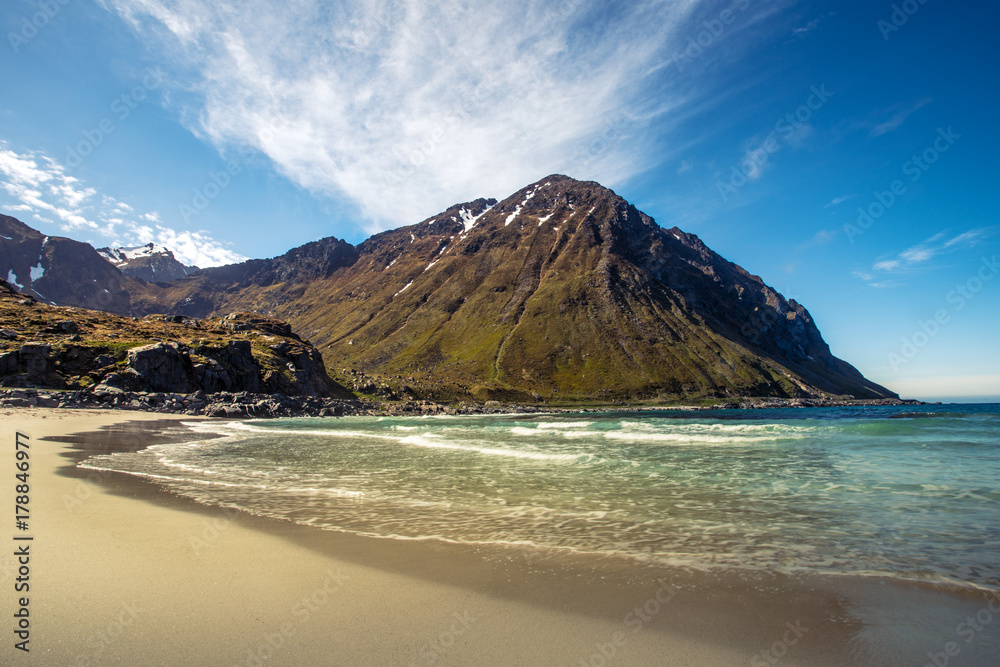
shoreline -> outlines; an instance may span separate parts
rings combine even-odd
[[[262,664],[314,664],[339,656],[334,664],[605,664],[661,664],[665,654],[678,664],[774,664],[768,658],[783,658],[784,664],[924,664],[929,635],[947,635],[964,617],[989,607],[987,597],[967,596],[892,581],[786,577],[774,574],[723,576],[628,566],[612,559],[534,553],[530,550],[419,543],[360,537],[209,506],[167,492],[154,483],[121,473],[100,474],[97,486],[72,461],[94,451],[92,435],[68,445],[41,439],[116,425],[97,438],[106,452],[151,445],[171,420],[161,414],[2,408],[5,465],[12,468],[13,430],[27,431],[39,453],[32,470],[38,542],[37,568],[41,602],[32,641],[47,663],[91,655],[96,665],[116,659],[162,664],[186,664],[251,664],[254,650]],[[146,610],[104,646],[94,641],[102,629],[124,624],[127,604]],[[965,643],[949,664],[989,664],[990,654],[975,656]],[[253,643],[263,633],[275,640],[269,644]],[[988,650],[996,633],[980,636]],[[923,620],[912,626],[916,608]],[[13,601],[4,595],[5,612]],[[992,629],[1000,630],[1000,612]]]
[[[626,403],[538,404],[487,402],[477,403],[443,404],[428,400],[394,401],[353,400],[274,394],[233,393],[229,392],[183,394],[164,392],[140,392],[109,388],[100,391],[0,388],[0,408],[42,408],[116,410],[124,412],[153,412],[161,414],[216,417],[233,419],[252,418],[432,415],[460,415],[542,413],[565,414],[600,412],[669,412],[680,411],[703,412],[734,409],[765,409],[935,405],[911,399],[861,399],[839,400],[808,398],[785,399],[769,398],[741,398],[710,405],[689,405],[685,404],[651,405]]]

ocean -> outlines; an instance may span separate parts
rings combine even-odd
[[[177,444],[155,445],[139,452],[92,456],[78,465],[142,476],[203,504],[237,509],[326,529],[386,539],[431,540],[552,552],[565,551],[612,555],[644,562],[702,570],[725,569],[891,577],[1000,591],[1000,405],[936,405],[929,406],[404,417],[360,417],[185,423],[197,435]]]

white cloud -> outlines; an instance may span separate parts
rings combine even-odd
[[[826,208],[834,207],[854,197],[856,195],[847,195],[841,196],[835,198],[825,205]]]
[[[214,266],[238,262],[246,258],[238,255],[216,241],[206,231],[184,231],[180,232],[157,225],[154,239],[157,243],[171,249],[179,260],[187,264],[201,267]]]
[[[924,98],[902,109],[898,110],[887,120],[875,126],[871,131],[869,136],[874,138],[888,133],[893,131],[903,124],[908,117],[924,106],[932,102],[932,98]]]
[[[886,261],[881,261],[874,264],[873,268],[878,271],[891,271],[895,270],[901,266],[902,262],[899,260],[884,260]]]
[[[827,245],[840,237],[840,230],[834,229],[827,230],[821,229],[814,234],[809,240],[801,244],[795,248],[795,252],[801,252],[815,247]]]
[[[869,272],[862,270],[853,270],[852,275],[865,281],[871,281],[875,279],[875,275]]]
[[[246,145],[263,152],[287,178],[317,194],[348,198],[358,204],[373,230],[415,221],[459,200],[507,193],[549,173],[560,172],[613,185],[664,157],[642,132],[647,121],[681,105],[685,97],[657,89],[658,105],[650,106],[645,76],[659,67],[671,50],[687,44],[687,24],[700,0],[654,0],[616,5],[613,19],[602,5],[575,0],[557,3],[461,1],[429,2],[362,0],[331,4],[319,0],[220,2],[193,0],[105,0],[172,66],[177,98],[185,100],[183,114],[191,129],[223,150]]]
[[[993,230],[988,228],[972,229],[951,239],[944,244],[944,248],[951,248],[955,246],[966,246],[971,247],[977,245],[979,241],[987,238],[992,235]]]
[[[880,260],[874,263],[871,271],[856,270],[852,273],[874,287],[890,287],[899,286],[899,282],[882,280],[878,274],[901,274],[910,273],[927,268],[925,264],[936,258],[962,249],[975,247],[979,242],[993,235],[995,228],[977,228],[949,238],[948,231],[939,232],[922,242],[904,250],[894,257]]]
[[[154,241],[171,249],[179,261],[205,267],[237,262],[246,259],[203,231],[177,231],[159,224],[160,218],[156,212],[135,215],[131,206],[83,185],[76,178],[66,175],[64,167],[58,162],[38,152],[17,153],[0,140],[0,189],[16,203],[2,205],[5,210],[20,213],[31,213],[34,221],[58,225],[65,232],[95,231],[106,238],[104,243],[123,246],[140,245]],[[153,222],[156,230],[140,221]],[[41,215],[42,211],[52,214],[52,219]]]

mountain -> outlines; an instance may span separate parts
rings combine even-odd
[[[145,245],[134,247],[107,247],[96,249],[99,254],[129,276],[148,282],[169,282],[190,275],[198,271],[198,267],[185,265],[176,259],[171,250],[153,243],[149,243]]]
[[[0,276],[19,290],[46,303],[89,308],[126,315],[134,314],[131,294],[141,295],[144,291],[143,284],[118,270],[88,244],[61,237],[44,235],[13,217],[0,214]]]
[[[405,393],[434,398],[594,401],[742,396],[881,398],[897,396],[832,355],[808,311],[795,301],[787,300],[757,277],[713,252],[694,235],[663,227],[601,184],[552,175],[501,201],[486,198],[455,206],[420,223],[375,235],[355,248],[333,237],[309,244],[277,258],[206,270],[136,297],[139,309],[203,317],[235,310],[251,310],[285,319],[317,345],[335,376],[357,388],[377,380]]]

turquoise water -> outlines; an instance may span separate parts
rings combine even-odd
[[[699,569],[734,568],[888,576],[955,583],[1000,590],[1000,405],[740,411],[312,419],[189,423],[190,429],[217,434],[215,439],[154,446],[140,452],[92,457],[80,465],[144,476],[206,504],[225,506],[329,529],[385,538],[443,540],[462,543],[523,545],[531,549],[559,549],[608,554]]]

